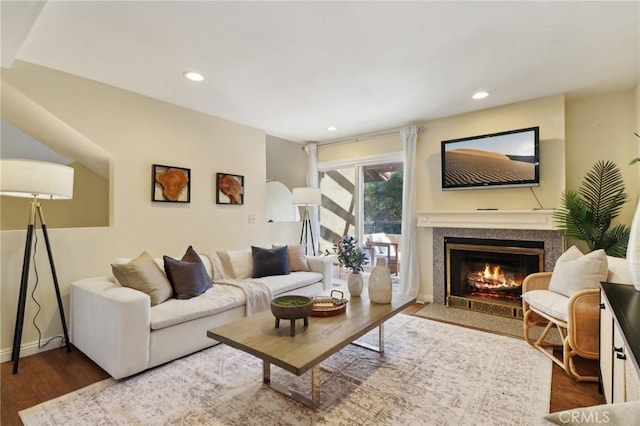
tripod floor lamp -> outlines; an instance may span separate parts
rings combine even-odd
[[[35,223],[39,219],[44,237],[56,295],[67,351],[71,351],[61,296],[50,243],[42,207],[38,199],[71,199],[73,194],[73,187],[74,169],[63,165],[38,161],[15,159],[1,159],[0,164],[0,195],[28,198],[32,198],[24,253],[14,336],[12,353],[13,369],[14,374],[18,372],[18,368],[24,319],[33,238],[35,231]]]
[[[304,206],[303,224],[302,226],[300,238],[300,244],[304,244],[305,248],[305,254],[307,253],[308,241],[310,240],[314,257],[316,254],[316,247],[313,236],[313,231],[309,211],[309,206],[321,205],[321,191],[319,188],[303,187],[301,188],[293,188],[292,193],[292,201],[294,205]]]

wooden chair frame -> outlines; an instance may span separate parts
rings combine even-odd
[[[588,376],[579,374],[575,366],[574,357],[578,356],[586,359],[597,360],[599,356],[599,313],[600,293],[599,289],[590,289],[577,292],[569,299],[568,310],[568,318],[567,322],[551,316],[532,307],[523,299],[523,324],[524,338],[529,344],[538,349],[560,367],[571,377],[578,381],[598,382],[598,376]],[[532,274],[526,277],[523,283],[523,293],[534,290],[548,290],[552,272],[541,272]],[[562,340],[562,360],[553,355],[553,347],[559,347],[546,341],[548,333],[555,325]],[[540,337],[535,341],[529,336],[529,332],[532,327],[544,327]]]
[[[381,255],[387,258],[387,266],[391,274],[398,274],[399,270],[398,251],[399,243],[391,242],[375,242],[367,239],[366,244],[367,249],[370,251],[371,257],[371,262],[372,266],[375,266],[376,258],[377,254],[376,251],[376,247],[380,247],[385,249],[385,254]],[[395,255],[392,255],[391,247],[395,250]]]

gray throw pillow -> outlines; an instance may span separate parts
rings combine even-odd
[[[252,250],[253,272],[252,277],[257,278],[276,275],[289,275],[287,246],[271,249],[269,249],[252,246]]]
[[[190,245],[181,261],[168,256],[163,256],[165,271],[173,289],[175,298],[180,299],[187,299],[198,296],[203,293],[211,287],[211,282],[204,266],[200,258]]]

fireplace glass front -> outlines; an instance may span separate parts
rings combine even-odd
[[[538,241],[498,240],[466,238],[453,238],[445,237],[445,274],[447,286],[447,305],[461,307],[509,316],[519,316],[522,290],[522,282],[527,275],[544,270],[544,242]]]

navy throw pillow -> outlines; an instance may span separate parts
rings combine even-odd
[[[276,275],[285,275],[289,274],[288,263],[288,257],[287,246],[270,249],[263,248],[252,246],[252,254],[253,270],[252,277],[257,278]]]

